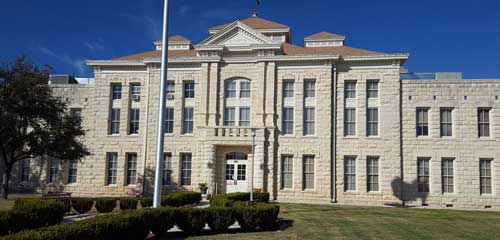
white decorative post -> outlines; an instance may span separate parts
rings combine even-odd
[[[254,172],[255,150],[255,145],[256,129],[254,128],[252,128],[252,160],[251,167],[252,171],[251,178],[250,195],[250,202],[253,202],[254,198],[253,198],[254,180]]]

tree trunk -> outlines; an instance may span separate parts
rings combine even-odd
[[[12,169],[8,167],[6,167],[4,173],[3,171],[2,182],[1,196],[3,199],[7,199],[8,198],[9,190],[9,183],[11,175],[11,171]]]

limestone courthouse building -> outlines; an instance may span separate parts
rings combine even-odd
[[[249,191],[252,175],[255,189],[269,192],[276,201],[384,205],[405,203],[409,205],[462,208],[500,208],[500,80],[463,80],[459,74],[442,73],[422,75],[408,73],[403,66],[409,55],[404,53],[385,53],[349,47],[345,36],[327,32],[319,32],[305,38],[299,46],[291,43],[291,27],[255,16],[210,28],[205,40],[195,43],[179,35],[170,37],[165,130],[165,144],[163,182],[165,192],[180,189],[199,190],[199,183],[206,183],[211,194]],[[151,194],[154,174],[160,88],[161,40],[148,51],[109,60],[88,60],[87,64],[94,69],[95,84],[62,84],[56,81],[51,82],[54,94],[68,100],[71,110],[81,115],[87,133],[83,141],[93,154],[80,162],[49,159],[20,163],[12,182],[12,188],[70,192],[75,196],[111,196]]]

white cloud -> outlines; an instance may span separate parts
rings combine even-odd
[[[140,16],[127,13],[117,13],[119,14],[115,14],[115,16],[124,18],[128,20],[133,23],[138,24],[149,36],[152,40],[155,40],[161,37],[161,27],[160,22],[162,21],[156,21],[152,18],[149,16]]]
[[[44,46],[40,45],[38,45],[37,47],[36,45],[36,50],[45,55],[52,57],[69,66],[70,66],[77,71],[79,75],[83,75],[85,73],[86,67],[85,61],[83,59],[75,58],[72,57],[65,53],[58,53]]]

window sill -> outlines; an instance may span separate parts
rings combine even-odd
[[[106,136],[111,137],[119,137],[122,135],[120,134],[109,134]]]
[[[304,193],[311,193],[316,192],[316,189],[305,189],[300,192]]]
[[[497,141],[492,137],[478,137],[479,141]]]
[[[117,188],[119,186],[116,184],[107,184],[109,185],[105,185],[105,187],[113,188]]]
[[[280,192],[285,193],[293,193],[294,192],[293,189],[287,189],[289,188],[285,189],[280,189]]]
[[[423,135],[419,136],[416,136],[417,139],[432,139],[432,137],[428,135],[425,136]]]
[[[380,136],[366,136],[367,139],[382,139],[382,137]]]
[[[318,136],[316,135],[303,135],[302,138],[318,138]]]
[[[343,136],[343,139],[359,139],[359,137],[357,136]]]

